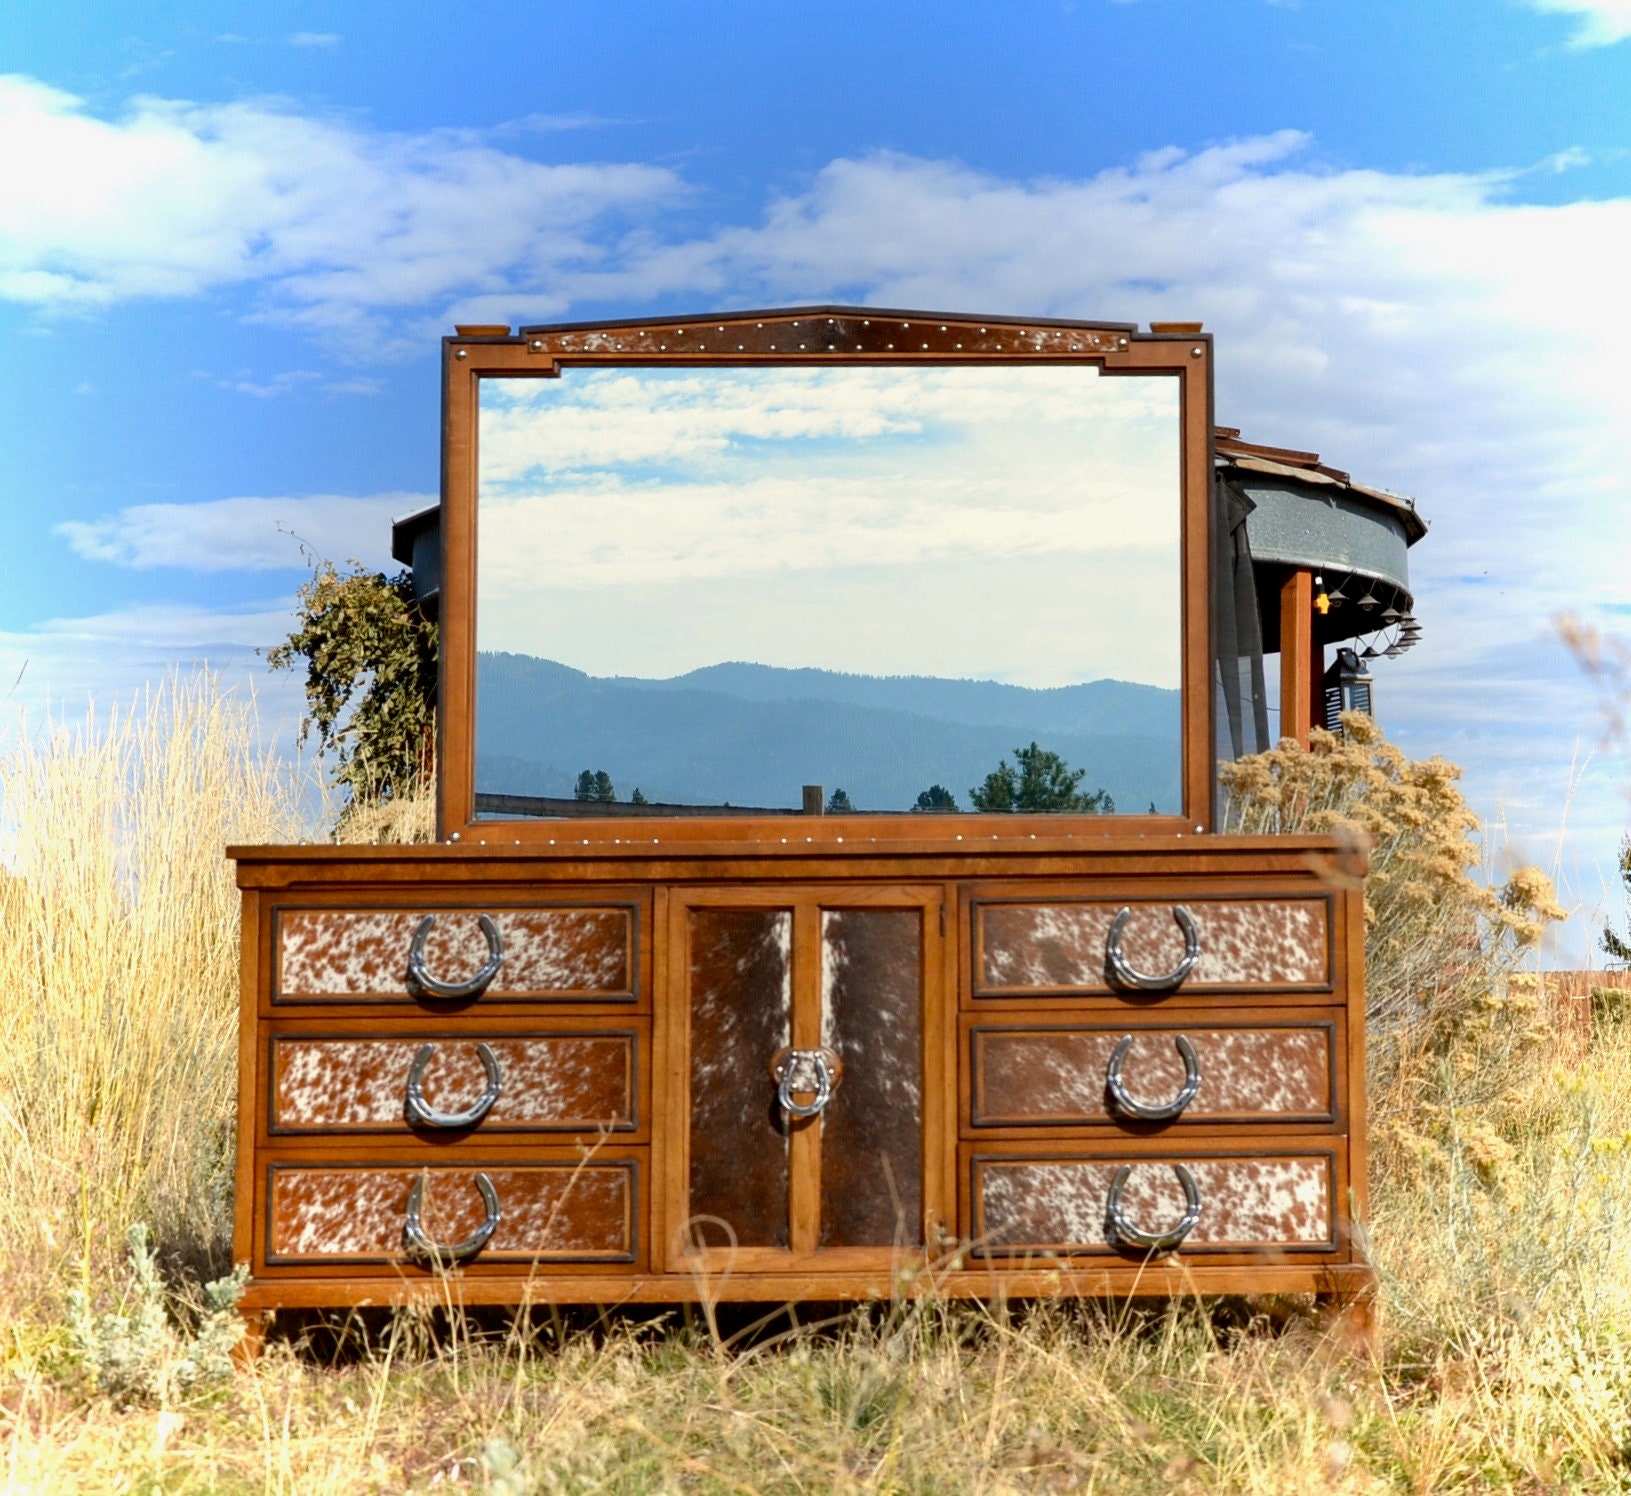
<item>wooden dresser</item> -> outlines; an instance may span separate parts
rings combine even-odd
[[[1365,1203],[1362,902],[1351,861],[1325,838],[1020,837],[812,847],[692,841],[233,848],[244,901],[236,1257],[251,1268],[245,1311],[453,1297],[471,1303],[833,1299],[938,1289],[951,1295],[1313,1292],[1337,1304],[1362,1300],[1371,1278],[1355,1236]]]

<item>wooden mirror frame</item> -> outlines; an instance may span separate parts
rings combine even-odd
[[[438,836],[449,841],[559,845],[562,853],[654,842],[750,845],[760,850],[864,854],[870,848],[936,845],[972,855],[980,842],[1023,840],[1036,843],[1211,830],[1215,779],[1210,622],[1210,498],[1213,463],[1213,352],[1210,334],[1169,325],[1141,334],[1135,325],[1039,318],[1021,319],[841,306],[813,306],[707,315],[508,328],[463,328],[443,342],[443,440],[438,748]],[[937,365],[962,364],[1091,364],[1103,372],[1177,375],[1180,393],[1181,769],[1182,815],[980,813],[712,816],[475,820],[474,804],[479,385],[482,377],[555,377],[566,367],[664,366]]]

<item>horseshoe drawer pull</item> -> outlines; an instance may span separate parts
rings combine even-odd
[[[1200,941],[1198,929],[1190,912],[1184,906],[1174,905],[1172,913],[1184,936],[1185,946],[1184,954],[1178,965],[1168,974],[1146,975],[1132,967],[1121,950],[1121,936],[1132,914],[1130,907],[1123,907],[1115,917],[1107,935],[1106,952],[1111,972],[1119,985],[1145,991],[1161,991],[1175,988],[1191,973],[1200,956]]]
[[[410,1125],[442,1129],[456,1129],[474,1126],[484,1118],[498,1098],[502,1087],[502,1077],[498,1061],[492,1049],[484,1042],[476,1044],[476,1052],[486,1074],[486,1085],[483,1093],[472,1105],[461,1111],[441,1111],[427,1103],[423,1091],[423,1077],[435,1050],[434,1044],[426,1042],[420,1047],[411,1065],[407,1081],[404,1111]]]
[[[1183,1034],[1176,1035],[1174,1043],[1185,1065],[1185,1079],[1180,1089],[1171,1101],[1161,1105],[1152,1105],[1140,1102],[1127,1091],[1121,1075],[1122,1065],[1134,1042],[1134,1035],[1128,1034],[1117,1043],[1108,1063],[1106,1081],[1108,1091],[1115,1110],[1125,1116],[1140,1121],[1165,1121],[1177,1118],[1194,1099],[1200,1086],[1201,1077],[1197,1054],[1190,1040]]]
[[[841,1063],[834,1052],[823,1047],[812,1049],[787,1048],[777,1052],[770,1064],[771,1075],[777,1084],[777,1099],[780,1106],[791,1118],[807,1118],[820,1114],[829,1102],[842,1074]],[[813,1092],[815,1098],[806,1104],[793,1100],[794,1092]]]
[[[441,999],[461,999],[479,996],[490,984],[499,971],[503,958],[501,937],[496,924],[486,913],[479,915],[479,925],[487,943],[489,955],[482,967],[468,980],[461,982],[446,982],[430,974],[425,965],[425,944],[435,923],[435,916],[426,914],[417,927],[411,942],[408,960],[408,976],[410,984],[424,996]]]
[[[1131,1172],[1131,1166],[1124,1164],[1117,1170],[1109,1190],[1107,1202],[1108,1223],[1112,1237],[1132,1246],[1152,1252],[1173,1250],[1185,1239],[1198,1221],[1202,1208],[1200,1192],[1190,1172],[1181,1164],[1171,1165],[1186,1198],[1186,1209],[1179,1223],[1169,1231],[1162,1233],[1148,1233],[1134,1226],[1126,1217],[1121,1204],[1122,1193]]]
[[[426,1177],[423,1173],[415,1180],[410,1192],[404,1226],[404,1240],[409,1255],[439,1265],[468,1260],[477,1255],[492,1237],[500,1219],[500,1202],[494,1185],[486,1172],[476,1172],[473,1181],[483,1200],[486,1216],[481,1225],[465,1240],[450,1244],[436,1243],[425,1234],[420,1220]]]

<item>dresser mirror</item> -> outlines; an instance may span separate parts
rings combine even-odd
[[[468,691],[454,750],[462,824],[514,823],[529,837],[563,821],[594,836],[629,820],[824,818],[823,836],[843,835],[840,817],[886,817],[911,833],[966,815],[1109,821],[1193,821],[1195,774],[1186,774],[1185,682],[1205,601],[1186,596],[1186,537],[1205,523],[1193,486],[1197,340],[1159,340],[1087,324],[1050,324],[1027,341],[1013,324],[933,321],[930,346],[911,349],[912,320],[849,313],[601,329],[524,329],[519,338],[455,340],[450,350],[447,607],[453,702]],[[457,606],[461,569],[474,606]],[[462,413],[469,439],[451,441]]]

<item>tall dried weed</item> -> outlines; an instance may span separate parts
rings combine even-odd
[[[1410,764],[1364,720],[1230,770],[1239,829],[1336,829],[1371,846],[1368,922],[1374,1026],[1372,1249],[1384,1282],[1380,1359],[1349,1358],[1286,1305],[988,1306],[921,1301],[860,1309],[827,1328],[732,1345],[700,1326],[612,1319],[579,1331],[520,1324],[487,1343],[466,1323],[436,1337],[403,1316],[379,1340],[332,1365],[295,1346],[275,1346],[254,1371],[207,1391],[125,1345],[167,1343],[163,1325],[99,1320],[103,1362],[138,1365],[158,1407],[88,1403],[38,1345],[80,1271],[85,1241],[143,1217],[201,1239],[225,1229],[223,1151],[231,1108],[237,912],[222,843],[297,836],[296,803],[232,707],[197,688],[178,688],[163,711],[28,743],[0,768],[12,847],[0,938],[0,991],[28,995],[0,1028],[0,1267],[0,1490],[417,1491],[1273,1492],[1626,1490],[1631,1459],[1631,1025],[1611,1025],[1584,1054],[1557,1049],[1537,985],[1517,968],[1556,907],[1544,879],[1524,870],[1493,890],[1477,883],[1473,822],[1443,761]],[[52,1293],[21,1293],[16,1267],[44,1251]]]
[[[232,842],[292,841],[306,831],[300,787],[278,756],[260,747],[253,704],[224,693],[211,676],[169,679],[134,709],[19,733],[0,765],[0,824],[6,864],[0,879],[0,990],[6,997],[0,1032],[0,1277],[13,1304],[22,1284],[61,1284],[63,1263],[118,1253],[128,1225],[148,1222],[164,1250],[224,1269],[225,1200],[230,1192],[238,982],[238,897],[224,847]]]

